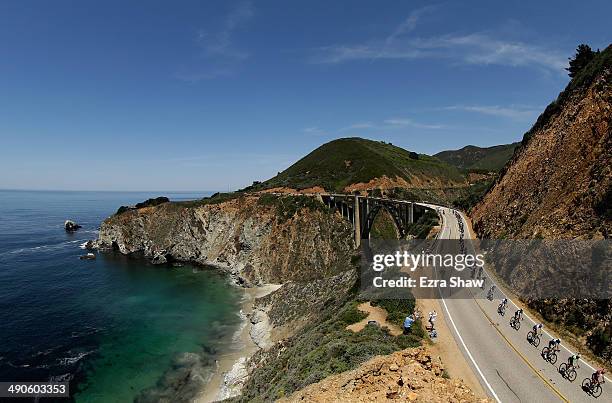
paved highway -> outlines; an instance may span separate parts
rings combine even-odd
[[[445,298],[444,291],[441,302],[445,319],[466,359],[489,396],[499,402],[556,402],[561,401],[612,402],[612,383],[608,378],[603,386],[603,393],[599,398],[595,398],[582,391],[581,384],[584,378],[590,377],[593,370],[587,363],[581,362],[576,379],[572,382],[564,379],[558,371],[558,366],[572,354],[562,345],[555,365],[546,362],[539,353],[551,338],[546,332],[542,335],[540,344],[537,348],[527,342],[526,335],[535,323],[526,315],[518,332],[509,326],[510,318],[518,308],[510,301],[503,317],[496,312],[503,295],[497,286],[493,302],[485,298],[492,282],[488,276],[485,289],[476,294],[470,294],[463,298]],[[463,221],[466,237],[469,237],[466,220],[461,213],[458,220],[453,209],[432,205],[426,205],[439,211],[443,221],[439,239],[458,239],[462,236],[460,230],[459,220]]]

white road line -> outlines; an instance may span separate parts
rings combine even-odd
[[[447,316],[451,323],[455,332],[467,354],[478,373],[497,402],[501,403],[501,401],[484,375],[481,370],[464,341],[451,315],[444,298],[440,292],[440,297],[445,309]],[[443,217],[443,223],[445,222],[445,218]]]
[[[474,358],[469,350],[466,345],[461,335],[458,330],[445,302],[444,298],[441,298],[442,302],[446,311],[448,319],[449,319],[463,347],[467,353],[472,363],[489,390],[497,402],[501,403],[501,401],[493,389],[480,369]]]
[[[497,288],[502,295],[506,298],[518,309],[519,307],[504,293],[500,287],[496,285]],[[467,223],[462,212],[455,210],[459,213],[464,224],[464,228],[468,228]],[[589,364],[586,360],[581,360],[582,364],[583,363],[592,370],[595,371],[595,368]],[[488,274],[485,266],[485,271],[486,277],[488,277],[492,284],[496,284],[493,278]],[[560,346],[572,355],[576,354],[564,345],[563,344]],[[524,316],[528,319],[535,325],[537,322],[524,312]],[[550,337],[551,339],[554,338],[546,329],[542,329],[544,333]],[[609,382],[612,382],[612,380],[606,376],[603,377]]]

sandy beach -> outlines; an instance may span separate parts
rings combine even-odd
[[[282,285],[268,284],[263,286],[244,289],[244,295],[240,314],[243,320],[240,328],[234,336],[228,351],[221,355],[218,359],[216,368],[208,383],[194,401],[200,403],[207,403],[225,399],[233,395],[232,393],[246,376],[246,363],[251,356],[260,348],[250,335],[253,328],[250,319],[254,306],[255,300],[277,290]]]

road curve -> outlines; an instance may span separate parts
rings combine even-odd
[[[442,293],[441,303],[445,319],[458,345],[483,387],[490,397],[499,402],[536,402],[540,403],[564,401],[579,402],[597,402],[612,401],[612,383],[607,378],[600,398],[595,398],[582,391],[581,384],[583,379],[589,377],[593,371],[592,366],[585,362],[581,363],[576,380],[571,382],[563,378],[558,371],[558,366],[572,354],[563,344],[555,365],[545,362],[539,353],[551,338],[547,333],[543,334],[541,343],[537,349],[526,341],[526,334],[535,323],[527,315],[522,322],[518,332],[509,326],[509,321],[514,311],[518,308],[510,301],[504,317],[497,314],[497,308],[503,296],[498,286],[493,301],[486,300],[486,293],[493,282],[488,275],[485,289],[468,298],[445,298]],[[442,226],[438,239],[459,239],[461,235],[459,223],[454,210],[445,207],[423,203],[418,203],[424,206],[436,209],[442,219]],[[458,211],[464,229],[468,227],[464,216]],[[469,242],[465,242],[469,251]]]

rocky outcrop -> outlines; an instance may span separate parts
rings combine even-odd
[[[181,261],[213,266],[227,270],[240,283],[248,286],[264,283],[282,283],[290,280],[303,281],[332,276],[350,268],[350,258],[354,246],[350,224],[338,215],[320,209],[298,208],[289,215],[280,214],[276,206],[260,203],[258,196],[244,195],[222,203],[164,203],[156,206],[127,211],[109,218],[103,222],[96,245],[101,248],[113,248],[125,254],[142,253],[154,263],[169,263]],[[285,204],[291,202],[293,196],[283,196]]]
[[[317,383],[310,385],[286,398],[280,399],[279,402],[342,402],[383,401],[394,399],[401,401],[420,402],[487,402],[487,399],[479,399],[463,381],[444,378],[444,368],[438,360],[433,359],[430,352],[422,347],[400,351],[387,356],[376,357],[366,362],[354,370],[329,377]]]
[[[612,237],[612,45],[600,53],[576,75],[556,100],[548,106],[524,139],[494,185],[472,211],[473,226],[480,238],[602,239]],[[551,299],[527,299],[527,304],[541,315],[544,320],[557,324],[574,334],[577,341],[608,362],[612,357],[612,314],[609,300],[555,298]],[[537,277],[557,278],[558,267],[550,265],[551,271],[534,270],[533,265],[513,263],[510,272],[518,280],[510,286],[516,290],[527,287],[530,281]],[[596,273],[583,272],[580,277],[587,281],[587,286],[598,278]],[[576,276],[576,283],[568,282],[574,288],[581,284]],[[563,252],[572,253],[571,247]]]
[[[581,83],[575,78],[557,100],[547,108],[531,131],[526,135],[522,145],[502,171],[500,178],[472,212],[474,227],[481,238],[505,237],[524,238],[542,237],[547,238],[603,238],[612,236],[612,218],[610,214],[612,171],[612,62],[612,48],[608,48],[599,56],[602,61],[598,71],[588,81]]]
[[[81,228],[82,228],[82,226],[75,223],[74,221],[70,220],[66,220],[64,224],[64,227],[67,232],[74,232]]]

